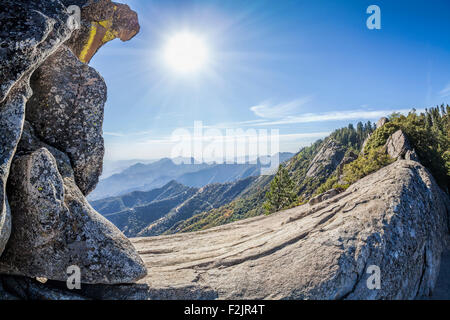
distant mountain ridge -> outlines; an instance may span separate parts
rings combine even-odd
[[[165,158],[146,164],[141,163],[137,163],[127,168],[121,172],[113,175],[100,181],[95,189],[88,197],[91,201],[113,196],[123,195],[135,191],[146,191],[161,187],[174,180],[183,184],[189,187],[195,187],[199,188],[209,184],[218,183],[226,183],[240,180],[252,176],[259,176],[261,167],[265,166],[258,161],[254,165],[253,163],[233,164],[198,163],[193,159],[174,159]],[[293,153],[278,153],[280,163],[285,161],[292,157]]]
[[[160,188],[145,192],[137,191],[121,196],[112,197],[91,202],[92,207],[103,215],[114,224],[128,237],[155,235],[161,234],[166,232],[172,228],[178,223],[187,219],[198,213],[219,207],[231,201],[239,196],[253,184],[258,178],[256,177],[250,177],[236,182],[221,184],[211,184],[201,188],[189,187],[183,185],[175,181],[172,181]]]

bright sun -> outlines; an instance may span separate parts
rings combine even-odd
[[[167,43],[163,53],[165,62],[175,71],[181,73],[191,73],[199,70],[207,63],[208,57],[208,50],[202,38],[186,31],[175,35],[170,38]]]

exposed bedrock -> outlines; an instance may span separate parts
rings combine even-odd
[[[319,175],[329,175],[336,169],[343,159],[345,155],[345,148],[333,139],[328,139],[311,162],[311,164],[306,174],[306,177],[315,177]]]
[[[102,165],[104,153],[104,143],[102,135],[103,116],[107,93],[106,85],[102,77],[92,68],[80,62],[72,52],[63,45],[57,52],[47,59],[31,78],[31,84],[34,94],[27,103],[26,112],[26,118],[35,129],[36,133],[40,139],[49,144],[68,154],[71,161],[75,176],[75,181],[82,192],[86,195],[95,188],[102,171]]]
[[[434,288],[439,272],[441,255],[448,235],[447,224],[450,202],[448,197],[437,185],[426,169],[419,162],[400,160],[362,179],[344,192],[313,206],[308,204],[267,216],[253,218],[199,232],[147,238],[136,238],[132,241],[150,271],[147,277],[134,284],[112,286],[108,285],[83,285],[81,290],[74,293],[72,298],[107,299],[414,299],[429,295]],[[46,285],[19,277],[3,278],[4,286],[16,282],[30,289],[10,292],[15,295],[35,296],[37,287],[40,294],[61,292],[69,295],[62,282],[49,281]],[[375,283],[369,279],[378,266],[380,273],[380,288],[368,285]]]
[[[121,299],[131,298],[208,299],[215,296],[219,299],[412,299],[432,293],[439,271],[440,259],[447,233],[447,216],[450,205],[448,197],[437,185],[427,170],[417,162],[400,160],[358,181],[343,193],[314,206],[304,205],[266,217],[258,217],[199,232],[150,238],[136,238],[132,240],[151,272],[140,284],[120,289],[107,286],[86,288],[86,292],[98,298]],[[380,289],[368,289],[367,282],[370,276],[370,266],[380,267]]]
[[[101,170],[104,147],[101,133],[106,87],[100,75],[86,64],[103,44],[114,38],[131,39],[139,30],[137,15],[126,6],[106,0],[73,0],[81,9],[81,28],[71,36],[66,9],[59,1],[25,1],[1,0],[0,6],[0,144],[0,299],[298,299],[414,299],[431,293],[438,277],[441,254],[448,234],[449,198],[437,185],[427,170],[420,163],[403,159],[413,159],[414,155],[402,133],[395,133],[385,146],[398,161],[358,181],[342,193],[331,192],[316,202],[267,216],[262,216],[199,232],[128,240],[121,232],[92,209],[84,197],[95,187]],[[330,139],[317,155],[308,171],[308,177],[331,174],[339,164],[347,161],[340,145]],[[75,292],[66,289],[67,266],[80,266],[82,289]],[[367,284],[374,266],[380,270],[380,288],[370,288]],[[35,277],[51,279],[44,284]],[[31,74],[32,98],[29,84]]]
[[[2,27],[0,33],[0,102],[4,101],[12,89],[20,80],[24,78],[53,52],[57,49],[60,44],[67,40],[70,36],[72,31],[66,23],[69,17],[65,7],[58,1],[30,1],[2,0],[0,3],[0,22]]]
[[[448,232],[446,223],[449,206],[448,196],[441,191],[428,171],[417,162],[398,161],[393,164],[355,183],[346,192],[315,206],[305,205],[267,217],[260,217],[190,235],[186,234],[149,239],[139,238],[133,240],[148,267],[153,269],[145,281],[154,288],[211,288],[223,299],[260,298],[288,299],[411,299],[432,292],[439,270],[440,256],[443,249],[443,240]],[[378,266],[381,271],[381,290],[369,290],[366,284],[368,277],[367,268],[372,265]],[[181,295],[173,298],[189,298],[189,296]]]
[[[24,119],[25,107],[26,101],[30,94],[30,90],[25,83],[21,83],[12,90],[10,94],[4,102],[0,104],[0,139],[1,143],[0,154],[0,257],[2,253],[10,235],[11,225],[10,209],[8,203],[6,195],[6,185],[12,160],[20,137]]]

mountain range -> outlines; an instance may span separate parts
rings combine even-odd
[[[113,196],[123,195],[130,192],[137,191],[146,191],[162,187],[172,180],[174,180],[189,187],[195,187],[200,188],[209,184],[220,183],[226,183],[244,179],[248,177],[260,175],[261,168],[266,167],[260,163],[270,163],[273,157],[268,161],[267,156],[265,160],[260,158],[254,163],[238,163],[234,164],[200,163],[194,159],[173,159],[165,158],[149,163],[137,163],[127,168],[121,172],[112,175],[104,179],[100,180],[96,188],[87,198],[91,201]],[[289,159],[294,154],[285,152],[277,154],[280,163]]]
[[[112,222],[129,237],[144,236],[152,236],[200,230],[255,216],[264,214],[263,204],[266,199],[266,194],[269,190],[273,175],[252,177],[251,172],[258,168],[249,165],[207,166],[197,171],[185,173],[163,186],[147,192],[136,191],[90,202],[94,208]],[[341,166],[355,159],[365,140],[374,129],[367,125],[358,131],[352,127],[339,129],[323,140],[318,140],[310,146],[302,148],[297,154],[282,159],[296,187],[295,192],[303,199],[310,198],[321,185]],[[149,165],[134,165],[117,177],[131,176],[131,172],[136,172],[136,180],[141,172],[149,172],[149,168],[169,164],[169,172],[174,167],[181,171],[187,168],[183,165],[177,167],[167,158]],[[234,182],[208,184],[208,181],[224,181],[227,177],[234,178]],[[201,183],[207,184],[202,188]],[[222,174],[228,171],[228,175]]]
[[[161,234],[167,232],[173,228],[179,223],[199,213],[220,207],[243,194],[259,177],[249,177],[235,182],[220,184],[211,184],[201,188],[191,187],[185,186],[173,180],[162,187],[145,192],[141,191],[135,191],[125,195],[108,198],[90,202],[93,208],[104,215],[109,220],[113,223],[128,237],[143,236],[151,236]]]

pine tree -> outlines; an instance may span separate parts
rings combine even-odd
[[[264,209],[266,210],[266,214],[270,214],[277,211],[290,207],[296,202],[298,198],[294,190],[295,185],[289,176],[287,169],[280,165],[277,173],[273,179],[270,184],[270,190],[266,194],[266,201],[264,204]]]

